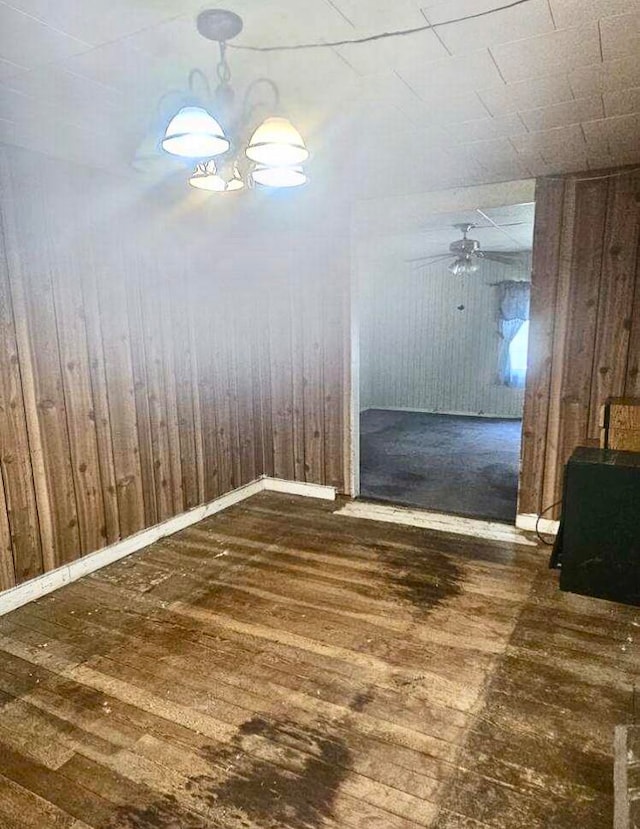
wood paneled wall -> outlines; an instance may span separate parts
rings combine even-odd
[[[523,448],[519,513],[539,514],[561,498],[563,468],[574,447],[599,438],[599,415],[601,405],[609,395],[640,395],[640,172],[612,171],[543,179],[537,185],[528,380],[525,398]],[[545,514],[558,517],[558,508]]]
[[[8,147],[0,148],[0,247],[0,589],[6,589],[213,498],[264,473],[344,487],[345,376],[344,371],[345,290],[348,285],[348,245],[330,244],[327,234],[295,229],[296,206],[257,204],[252,233],[232,208],[215,208],[181,189],[176,197],[105,177],[93,171]],[[265,209],[288,214],[279,227],[260,233],[256,223]]]
[[[285,479],[329,484],[344,492],[349,475],[346,468],[347,438],[348,384],[347,368],[350,258],[348,236],[325,235],[306,230],[295,232],[274,228],[271,232],[244,242],[249,248],[237,254],[230,270],[242,282],[244,273],[254,273],[257,278],[242,302],[248,310],[255,348],[252,360],[254,383],[259,385],[264,453],[264,473]],[[236,248],[244,245],[239,239]]]

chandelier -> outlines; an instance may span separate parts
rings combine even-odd
[[[235,94],[231,86],[231,72],[226,57],[226,43],[240,33],[243,27],[242,18],[228,10],[208,9],[197,16],[197,29],[202,36],[218,43],[220,56],[217,66],[217,86],[212,96],[206,76],[199,70],[193,70],[188,79],[192,95],[195,76],[204,78],[208,99],[206,108],[200,100],[181,107],[168,122],[161,145],[166,152],[192,161],[196,165],[188,181],[193,187],[212,192],[231,192],[258,185],[269,187],[297,187],[308,181],[303,165],[310,155],[302,136],[289,120],[280,114],[280,96],[276,84],[269,78],[257,78],[247,88],[240,106],[236,105]],[[255,101],[257,90],[269,91],[273,113],[256,126],[256,110],[267,106],[263,100]]]

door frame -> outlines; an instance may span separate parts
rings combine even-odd
[[[345,456],[347,492],[353,498],[360,497],[360,306],[361,286],[358,251],[358,247],[364,237],[356,233],[357,205],[351,214],[350,251],[350,272],[348,296],[347,329],[348,338],[347,351],[348,391],[346,404],[348,408],[346,435],[347,445]],[[415,216],[417,199],[424,200],[424,215],[436,215],[471,209],[481,203],[485,207],[535,202],[535,179],[524,179],[489,185],[481,185],[436,192],[419,194],[409,197],[398,196],[392,199],[400,211],[409,198],[411,214]],[[517,504],[519,505],[522,476],[520,468],[518,478]],[[381,199],[381,208],[388,211],[390,207],[389,200]],[[518,525],[518,511],[514,525]],[[525,398],[526,392],[527,377],[525,381]],[[367,212],[370,214],[370,202]]]

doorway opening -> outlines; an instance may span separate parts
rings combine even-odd
[[[416,231],[395,233],[358,245],[359,384],[359,497],[441,512],[514,523],[516,518],[524,389],[526,377],[534,203],[502,206],[429,216]]]

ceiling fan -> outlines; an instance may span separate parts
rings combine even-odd
[[[504,264],[513,265],[522,254],[522,252],[488,251],[482,251],[478,240],[468,238],[468,233],[478,225],[470,223],[459,223],[452,226],[462,233],[462,238],[454,241],[449,245],[449,252],[405,260],[410,263],[419,263],[430,264],[445,259],[453,259],[447,268],[455,275],[465,275],[474,273],[478,270],[480,263],[483,259],[490,260]]]

